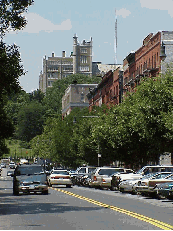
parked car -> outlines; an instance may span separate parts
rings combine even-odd
[[[1,168],[6,168],[6,164],[5,163],[1,163]]]
[[[11,169],[15,169],[15,163],[14,162],[10,162],[9,165],[10,170]]]
[[[118,189],[118,188],[120,181],[120,176],[122,176],[124,174],[132,174],[135,172],[131,169],[124,169],[124,171],[121,171],[117,173],[117,172],[112,175],[111,184],[111,189],[113,190]]]
[[[25,164],[29,164],[29,161],[26,159],[20,159],[20,165]]]
[[[96,168],[94,172],[91,175],[91,180],[89,184],[91,186],[89,187],[102,188],[100,189],[105,188],[110,188],[111,190],[111,183],[112,175],[116,173],[118,174],[119,172],[123,172],[127,171],[123,168],[115,167],[100,167]]]
[[[9,176],[13,175],[14,172],[12,171],[7,171],[7,176]]]
[[[157,183],[158,184],[165,182],[173,182],[173,180],[171,172],[160,172],[162,173],[158,173],[152,176],[151,178],[138,181],[138,186],[136,188],[137,192],[142,193],[140,194],[150,196],[155,195],[155,193],[156,193],[154,189]]]
[[[145,174],[142,178],[141,176],[141,179],[135,179],[125,180],[121,182],[120,183],[118,187],[119,191],[123,193],[124,192],[132,193],[133,194],[137,194],[137,189],[136,189],[138,185],[138,181],[141,180],[141,181],[147,179],[148,179],[155,175],[157,173],[150,173],[146,175]]]
[[[58,169],[60,170],[53,170],[49,176],[47,177],[48,181],[48,184],[51,188],[52,185],[66,185],[66,187],[70,187],[72,186],[72,182],[71,177],[68,171],[63,169]]]
[[[12,174],[13,178],[13,194],[15,195],[19,195],[20,192],[27,193],[33,192],[36,193],[48,194],[48,190],[47,177],[42,166],[33,164],[34,165],[27,165],[23,164],[17,166],[14,172],[14,174]]]
[[[118,184],[123,181],[126,180],[136,179],[140,179],[145,175],[149,174],[149,173],[166,172],[172,172],[173,174],[173,166],[161,165],[150,165],[152,166],[146,165],[148,166],[145,166],[139,170],[139,171],[135,173],[125,174],[124,173],[122,174],[117,175],[114,180],[117,181]]]
[[[164,198],[173,199],[173,182],[165,182],[167,183],[157,184],[154,189],[154,190],[156,194],[158,199]],[[173,179],[173,176],[170,177]]]
[[[82,185],[83,187],[83,180],[84,178],[82,177],[86,176],[86,178],[90,177],[92,173],[96,168],[97,167],[91,166],[83,166],[76,169],[78,170],[74,171],[76,172],[70,173],[73,184],[74,185],[78,185],[78,186]]]
[[[104,177],[103,176],[102,183],[101,187],[103,188],[105,187],[110,189],[111,190],[116,190],[117,188],[116,184],[115,186],[113,182],[114,182],[113,179],[114,177],[120,174],[127,174],[127,173],[129,174],[135,172],[131,169],[121,168],[118,169],[117,167],[116,172],[109,176]]]

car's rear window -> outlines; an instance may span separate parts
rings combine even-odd
[[[18,167],[16,170],[16,174],[19,175],[23,175],[36,174],[40,174],[44,172],[44,168],[43,170],[42,166],[24,166],[26,167],[21,166],[23,167]]]
[[[88,173],[90,173],[95,172],[93,171],[97,168],[88,168]]]
[[[124,172],[124,169],[100,169],[99,174],[100,175],[108,175],[108,176],[113,174],[117,172]]]
[[[53,171],[52,174],[59,174],[68,175],[70,174],[66,171]]]

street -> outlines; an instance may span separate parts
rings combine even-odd
[[[100,230],[106,230],[110,229],[123,230],[131,230],[173,229],[173,201],[169,200],[159,200],[146,198],[138,195],[125,194],[115,191],[103,190],[74,186],[71,188],[66,188],[65,186],[49,188],[49,195],[39,195],[31,194],[27,195],[13,196],[12,191],[12,177],[7,176],[7,168],[3,168],[1,177],[0,178],[0,229],[9,230],[31,230],[29,229],[48,230],[58,229],[63,230]]]

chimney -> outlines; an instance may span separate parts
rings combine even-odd
[[[54,55],[54,51],[52,54],[52,57],[54,57],[55,53]]]
[[[62,51],[62,57],[65,57],[65,51]]]

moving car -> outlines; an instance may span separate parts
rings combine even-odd
[[[10,176],[13,176],[13,194],[15,195],[19,195],[20,192],[27,193],[33,192],[36,193],[48,194],[48,190],[47,177],[42,166],[33,164],[34,165],[27,165],[23,164],[20,166],[19,164],[16,168],[14,172],[15,173]]]
[[[48,181],[48,185],[51,187],[53,185],[66,185],[66,187],[70,187],[72,186],[72,182],[71,177],[68,171],[64,169],[61,169],[57,170],[52,170],[51,174],[47,177]]]

